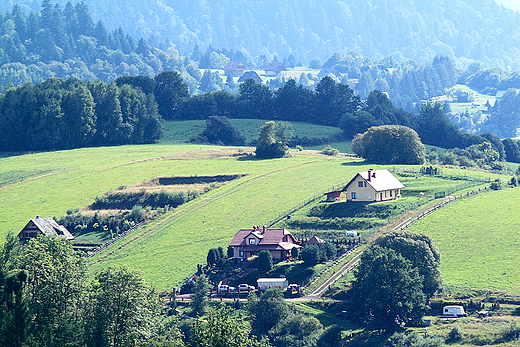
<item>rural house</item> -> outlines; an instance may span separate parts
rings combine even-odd
[[[224,74],[227,75],[231,74],[233,76],[239,76],[243,75],[247,68],[242,62],[229,62],[224,68]]]
[[[370,202],[396,200],[400,195],[400,189],[406,187],[386,169],[382,170],[375,170],[369,169],[368,171],[357,173],[355,177],[347,184],[343,190],[346,193],[347,201],[355,201]]]
[[[63,226],[58,224],[54,219],[50,217],[42,218],[38,215],[35,219],[31,219],[18,235],[19,241],[24,243],[28,241],[29,239],[37,237],[39,234],[43,234],[54,237],[63,238],[70,240],[74,239],[74,236]]]
[[[294,248],[301,248],[301,247],[291,233],[284,229],[269,229],[264,225],[263,227],[255,226],[251,229],[243,229],[237,232],[233,238],[229,246],[233,247],[233,258],[243,261],[252,256],[257,255],[263,250],[267,250],[271,253],[273,260],[284,260],[290,257],[291,251]]]
[[[400,197],[400,189],[406,187],[387,170],[374,170],[370,169],[367,171],[357,173],[353,179],[341,190],[326,193],[327,198],[326,202],[332,202],[341,200],[341,194],[345,191],[347,201],[372,202],[395,200]]]
[[[283,64],[284,63],[276,62],[270,62],[272,63],[268,63],[264,70],[265,70],[266,76],[277,76],[284,73],[287,70]]]

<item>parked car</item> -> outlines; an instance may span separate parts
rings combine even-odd
[[[247,284],[239,284],[238,286],[238,290],[241,291],[251,291],[255,290],[255,287]]]
[[[235,292],[236,288],[231,286],[225,285],[220,285],[218,288],[218,293],[231,293]]]

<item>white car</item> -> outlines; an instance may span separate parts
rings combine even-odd
[[[255,290],[255,287],[253,286],[251,286],[247,284],[239,284],[238,287],[239,291],[244,291]]]

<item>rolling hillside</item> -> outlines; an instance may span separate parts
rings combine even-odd
[[[230,174],[248,174],[208,193],[174,211],[132,236],[146,235],[122,249],[119,243],[113,246],[113,250],[92,259],[93,267],[127,263],[145,272],[145,277],[162,290],[178,284],[182,279],[194,271],[197,263],[204,263],[208,249],[219,246],[226,246],[236,231],[241,228],[266,223],[303,201],[321,194],[333,186],[346,183],[355,172],[369,168],[344,157],[337,157],[298,155],[292,158],[273,160],[251,160],[231,155],[239,149],[195,145],[130,146],[76,150],[7,157],[0,159],[0,176],[5,182],[8,177],[11,184],[0,190],[0,229],[2,238],[9,231],[17,232],[32,218],[38,215],[61,217],[69,209],[88,205],[98,196],[124,185],[130,186],[157,176],[184,176]]]
[[[164,215],[89,260],[92,269],[113,265],[129,264],[144,272],[146,278],[160,289],[172,288],[195,271],[197,263],[204,264],[208,249],[220,246],[225,247],[238,229],[269,223],[301,203],[317,197],[334,186],[344,185],[357,172],[380,166],[366,164],[344,156],[329,157],[306,151],[294,151],[291,158],[268,160],[254,160],[243,155],[252,148],[243,148],[174,144],[93,148],[22,155],[4,155],[0,160],[0,239],[10,231],[17,233],[32,218],[38,215],[45,217],[60,217],[65,215],[67,210],[87,206],[98,196],[122,186],[132,186],[159,176],[165,177],[242,174],[241,178],[227,183]],[[413,231],[429,233],[434,239],[443,255],[442,270],[446,283],[456,286],[502,289],[517,293],[520,280],[516,251],[519,205],[516,188],[504,191],[483,194],[475,198],[458,202],[433,214],[413,227]]]
[[[507,189],[505,190],[481,194],[473,198],[455,202],[414,224],[409,230],[416,232],[423,232],[432,237],[442,256],[441,270],[444,281],[448,285],[458,287],[501,290],[516,294],[520,294],[520,256],[518,252],[520,241],[520,198],[518,189]]]

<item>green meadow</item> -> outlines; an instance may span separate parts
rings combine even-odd
[[[426,234],[432,237],[442,256],[441,270],[444,282],[451,286],[462,288],[472,288],[496,290],[502,290],[515,294],[520,294],[520,255],[518,251],[520,244],[520,189],[516,188],[479,194],[475,197],[455,202],[444,207],[413,225],[409,230]]]
[[[199,134],[205,129],[206,120],[189,120],[187,121],[165,121],[163,124],[164,135],[160,143],[167,144],[182,143],[187,141],[192,137]],[[337,127],[323,126],[300,122],[290,122],[293,130],[293,135],[302,138],[306,137],[311,138],[319,137],[320,138],[328,138],[341,134],[341,130]],[[265,124],[268,120],[254,119],[230,119],[234,126],[243,134],[246,139],[246,144],[257,139],[261,126]],[[339,149],[345,153],[352,153],[350,147],[346,147]],[[321,149],[325,147],[324,144],[311,149]],[[350,141],[345,141],[346,144],[350,144]]]
[[[143,271],[146,278],[159,289],[167,289],[177,285],[195,271],[197,264],[204,264],[208,250],[219,246],[226,247],[238,229],[269,223],[304,202],[316,198],[333,187],[345,185],[357,172],[384,167],[341,156],[332,157],[293,150],[290,158],[267,160],[256,160],[243,155],[252,148],[195,145],[178,143],[170,144],[92,148],[20,155],[5,155],[0,157],[0,239],[9,232],[18,233],[29,220],[39,215],[43,217],[62,217],[70,209],[86,207],[97,197],[123,186],[132,186],[157,177],[193,176],[235,174],[243,174],[241,178],[231,181],[160,217],[88,261],[92,270],[111,265],[129,265]],[[512,250],[515,243],[510,239],[515,226],[515,213],[507,214],[508,219],[491,219],[506,208],[513,208],[518,216],[514,193],[518,190],[507,190],[460,202],[453,205],[466,204],[482,199],[490,206],[478,207],[488,213],[500,200],[504,205],[482,223],[476,213],[457,211],[455,221],[468,220],[475,224],[467,226],[441,228],[462,236],[454,256],[450,252],[452,243],[432,234],[443,255],[443,271],[446,282],[452,284],[513,290],[520,278],[520,271],[515,270]],[[428,195],[440,189],[459,184],[459,181],[444,182],[436,178],[412,177],[403,178],[404,184],[416,193],[423,191]],[[491,261],[488,257],[497,256],[509,264],[493,282],[483,276],[476,276],[476,269]],[[413,228],[420,232],[431,218],[439,218],[427,232],[434,233],[440,225],[450,225],[441,215],[451,210],[451,206],[437,212]],[[495,239],[490,232],[478,238],[479,242],[472,243],[471,237],[483,231],[482,225],[493,224],[506,225],[493,233],[509,231]],[[444,174],[466,175],[494,179],[495,175],[480,172],[445,169]],[[465,267],[450,262],[457,256],[467,263],[468,273],[461,273]],[[489,276],[494,275],[493,266],[488,266]],[[402,167],[395,168],[419,169],[411,166]]]
[[[0,238],[4,237],[10,231],[17,233],[29,220],[39,215],[43,217],[62,217],[68,209],[87,207],[98,196],[122,186],[131,186],[159,176],[184,176],[234,174],[246,174],[242,178],[228,183],[190,202],[167,214],[91,260],[93,269],[111,264],[128,264],[144,271],[146,278],[162,290],[175,285],[195,270],[198,263],[204,264],[208,249],[220,246],[225,247],[239,229],[266,223],[303,201],[321,194],[332,187],[346,183],[355,172],[368,169],[368,165],[342,157],[299,155],[283,159],[255,160],[233,155],[243,153],[241,148],[177,144],[179,145],[153,145],[94,148],[30,154],[0,158],[0,177],[16,176],[16,172],[30,172],[27,179],[20,178],[0,189]]]

